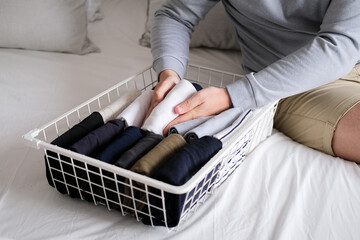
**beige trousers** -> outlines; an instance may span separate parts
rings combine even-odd
[[[332,141],[337,124],[342,117],[354,106],[360,102],[360,64],[357,64],[349,74],[333,82],[309,91],[280,100],[278,108],[275,116],[274,127],[296,141],[307,146],[331,155],[335,156],[332,147]]]

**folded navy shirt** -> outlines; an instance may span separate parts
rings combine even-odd
[[[56,145],[63,148],[68,149],[76,142],[78,141],[90,132],[98,128],[104,124],[103,118],[102,117],[99,112],[94,112],[77,124],[75,125],[64,133],[51,142],[51,144]]]
[[[130,169],[136,162],[138,160],[142,157],[158,144],[160,142],[165,138],[161,135],[149,132],[148,133],[148,134],[142,138],[133,146],[128,150],[123,153],[113,164],[117,166],[126,169]]]
[[[156,179],[172,185],[179,186],[184,184],[204,166],[222,147],[222,143],[219,139],[209,136],[205,136],[201,138],[193,141],[177,153],[156,171],[153,177]],[[168,227],[175,227],[179,222],[181,213],[184,203],[186,194],[179,195],[175,194],[165,193],[166,216]],[[162,211],[160,211],[156,208],[151,207],[151,214],[156,218],[152,220],[154,225],[164,225],[164,216]],[[150,204],[162,208],[162,200],[150,194],[149,197]],[[143,223],[150,225],[152,221],[147,217],[143,217]],[[158,194],[157,189],[150,189],[154,194]]]
[[[104,124],[103,118],[99,112],[93,112],[87,117],[64,133],[51,142],[51,144],[56,145],[63,148],[68,149],[76,142],[78,141],[90,132],[98,128]],[[47,153],[50,164],[53,168],[59,169],[59,171],[52,171],[53,178],[58,179],[61,181],[64,181],[61,171],[60,173],[61,168],[57,160],[52,160],[51,157],[58,158],[58,154],[48,150]],[[45,156],[46,175],[48,182],[50,186],[55,187],[52,180],[50,170]],[[59,192],[66,194],[67,190],[65,185],[59,182],[56,182],[56,187]],[[70,197],[78,197],[78,191],[72,191],[70,187]],[[72,169],[68,169],[66,164],[63,164],[64,171],[73,174]],[[76,181],[70,183],[77,187]],[[66,158],[63,156],[59,156],[61,157]]]
[[[110,121],[98,128],[92,131],[71,146],[70,149],[71,150],[84,155],[91,156],[95,156],[97,152],[99,152],[118,136],[124,130],[125,124],[124,120],[120,119],[116,119]]]
[[[143,130],[138,127],[134,126],[131,126],[127,128],[116,138],[96,156],[94,157],[104,162],[112,164],[113,163],[127,150],[131,148],[136,142],[145,136],[146,136],[146,131]]]
[[[192,83],[196,90],[199,91],[203,89],[202,86],[196,83]]]

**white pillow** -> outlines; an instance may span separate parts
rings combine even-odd
[[[87,38],[87,17],[86,0],[0,0],[0,47],[9,48],[18,48],[36,50],[64,52],[80,54],[84,54],[100,50]]]
[[[89,22],[93,22],[97,20],[100,20],[104,18],[103,14],[100,13],[101,6],[102,2],[102,0],[87,0],[87,17]]]
[[[191,39],[190,47],[204,47],[221,49],[225,49],[240,50],[236,32],[235,27],[233,23],[227,14],[222,3],[220,2],[213,7],[202,21],[196,26]],[[154,15],[157,10],[167,1],[165,0],[148,0],[148,12],[146,24],[145,31],[139,41],[140,45],[150,47],[151,37],[151,30],[154,20]]]

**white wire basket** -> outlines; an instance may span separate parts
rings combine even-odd
[[[147,224],[154,226],[161,225],[171,230],[177,229],[213,192],[243,161],[250,152],[262,141],[271,134],[277,102],[270,104],[254,112],[246,122],[228,135],[223,143],[223,148],[200,169],[191,179],[181,186],[174,186],[139,174],[54,145],[49,143],[92,113],[105,107],[118,99],[122,90],[129,89],[135,89],[144,90],[153,88],[157,82],[157,76],[153,69],[150,67],[121,82],[83,103],[52,121],[39,128],[33,129],[23,136],[26,143],[35,148],[44,150],[49,184],[62,193],[73,197],[92,202],[96,205],[105,205],[108,210],[117,210],[123,215],[132,215],[139,221],[146,219]],[[243,76],[194,65],[188,65],[186,79],[199,84],[203,87],[212,86],[223,87]],[[169,221],[167,216],[172,209],[168,201],[170,197],[181,200],[179,221],[174,224]],[[131,194],[125,194],[124,188],[127,188]]]

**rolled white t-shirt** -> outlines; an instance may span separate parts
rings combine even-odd
[[[137,89],[132,89],[130,90],[126,90],[125,92],[121,92],[119,98],[107,106],[102,109],[98,111],[101,115],[103,117],[104,123],[105,123],[116,118],[116,116],[120,113],[132,102],[141,94],[141,91]]]
[[[163,131],[166,126],[180,114],[175,113],[174,108],[197,92],[195,88],[192,83],[187,80],[183,79],[176,85],[172,88],[166,96],[153,110],[150,115],[144,123],[142,129],[150,131],[159,134],[163,135]]]
[[[124,120],[127,127],[130,126],[135,126],[140,127],[143,122],[151,104],[152,99],[153,95],[153,90],[144,90],[146,91],[142,92],[140,96],[139,96],[127,107],[115,118],[119,119],[123,119]]]

